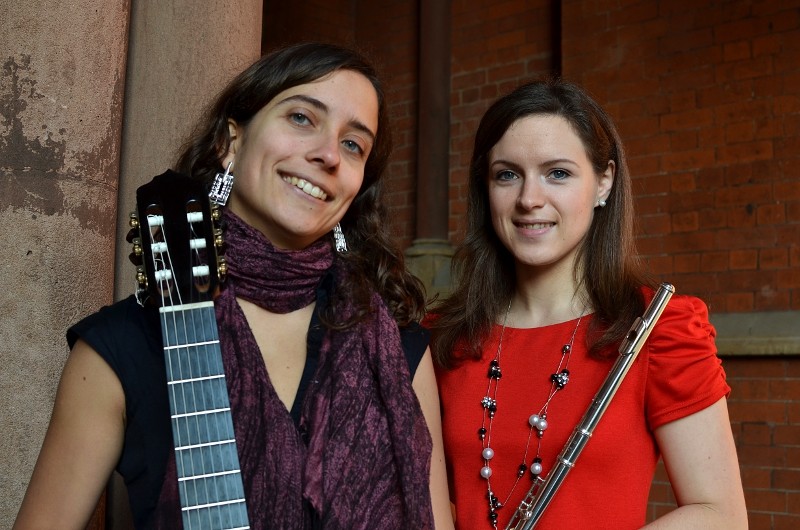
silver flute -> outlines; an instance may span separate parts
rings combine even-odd
[[[642,316],[636,319],[619,347],[619,356],[578,424],[557,458],[555,466],[545,479],[537,478],[507,526],[505,530],[531,530],[536,525],[592,435],[594,430],[614,396],[675,290],[671,284],[662,283]]]

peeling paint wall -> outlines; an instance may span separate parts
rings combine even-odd
[[[67,326],[99,305],[112,301],[116,209],[120,153],[120,135],[127,41],[128,1],[90,0],[82,2],[57,3],[35,0],[23,3],[4,1],[0,23],[0,247],[3,253],[0,268],[3,286],[0,296],[0,356],[0,430],[3,440],[0,456],[0,527],[10,527],[21,501],[47,425],[60,372],[67,354],[64,333]]]
[[[206,103],[229,78],[260,55],[262,1],[246,0],[233,4],[219,0],[139,0],[29,1],[24,3],[0,0],[0,248],[3,253],[0,262],[0,362],[0,528],[11,527],[27,486],[47,426],[61,370],[68,353],[64,335],[68,326],[114,299],[115,276],[119,286],[117,299],[132,292],[133,275],[124,238],[136,188],[172,164],[176,151]]]

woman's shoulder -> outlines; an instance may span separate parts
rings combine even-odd
[[[710,326],[709,319],[709,308],[705,301],[696,296],[688,294],[683,294],[676,292],[670,299],[661,316],[657,324],[664,325],[664,323],[691,323],[695,325],[705,322]],[[648,287],[642,287],[641,289],[644,298],[645,304],[649,304],[655,296],[655,289]]]
[[[95,312],[86,316],[70,327],[67,331],[67,338],[70,348],[80,338],[87,334],[129,337],[131,332],[138,329],[143,331],[158,325],[158,317],[155,308],[141,307],[136,300],[135,296],[132,295],[126,298],[109,305],[103,306]]]
[[[709,319],[709,310],[707,304],[697,296],[676,293],[671,298],[655,325],[647,342],[647,349],[651,357],[658,355],[669,357],[689,356],[694,358],[707,356],[716,358],[716,347],[715,343],[716,331]],[[654,294],[652,289],[644,288],[645,303],[649,303]]]
[[[123,382],[130,374],[138,373],[143,370],[148,373],[154,369],[163,371],[163,360],[158,310],[154,307],[141,307],[133,295],[113,304],[103,307],[94,313],[85,317],[67,330],[66,336],[70,349],[80,338],[110,365]]]

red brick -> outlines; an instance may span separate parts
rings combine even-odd
[[[785,268],[788,264],[788,253],[786,248],[780,248],[764,249],[759,250],[759,267],[761,270],[770,269],[778,269]]]
[[[744,162],[751,162],[757,160],[770,160],[773,156],[773,142],[768,140],[750,142],[719,146],[716,153],[718,163],[727,164],[736,164]]]
[[[796,366],[800,371],[800,363],[788,363],[784,360],[779,358],[766,357],[744,358],[728,357],[723,360],[723,365],[729,377],[733,377],[739,379],[763,379],[782,378],[794,375],[787,370],[792,366]]]
[[[771,470],[763,468],[755,468],[742,464],[741,475],[743,487],[747,489],[770,489],[772,476]]]
[[[772,512],[785,513],[787,506],[787,496],[785,492],[780,492],[771,490],[751,489],[745,490],[745,499],[748,510],[759,512]]]
[[[772,443],[772,429],[767,423],[758,423],[746,422],[742,424],[742,428],[740,436],[737,440],[737,445],[743,445],[752,446],[756,445],[765,446],[770,446]]]
[[[714,114],[711,110],[705,109],[694,109],[685,111],[667,114],[660,117],[660,125],[662,130],[669,131],[674,131],[692,129],[697,129],[712,126],[714,121]]]
[[[699,272],[700,268],[700,255],[696,253],[691,253],[687,254],[676,254],[673,258],[673,270],[677,273],[682,273]]]
[[[701,272],[716,272],[728,270],[729,256],[728,252],[707,252],[702,254],[701,261]]]
[[[665,171],[685,171],[695,169],[716,163],[715,149],[707,148],[705,149],[697,149],[665,154],[661,157],[661,162],[662,166]]]
[[[753,310],[754,306],[754,298],[752,293],[731,293],[726,296],[726,304],[728,312],[749,312]]]
[[[755,513],[749,510],[748,515],[748,526],[749,530],[775,530],[773,526],[773,516],[769,513]]]
[[[723,45],[723,61],[729,62],[732,61],[736,61],[749,58],[752,56],[751,49],[751,44],[749,40],[740,41],[727,43]]]
[[[689,232],[699,230],[699,224],[697,212],[684,212],[686,213],[673,214],[671,220],[672,232]]]
[[[737,270],[752,270],[758,268],[758,251],[751,249],[742,249],[740,250],[732,250],[729,254],[730,260],[729,265],[730,269]]]
[[[758,225],[781,224],[785,222],[785,206],[781,203],[774,203],[772,204],[768,204],[760,205],[756,211]]]
[[[800,526],[800,515],[782,514],[775,514],[773,517],[774,525],[770,530],[797,530]],[[795,513],[799,513],[795,510],[790,508]],[[751,526],[751,530],[755,530]]]
[[[800,244],[794,243],[789,246],[790,264],[791,267],[800,267]]]
[[[793,289],[800,288],[800,269],[788,269],[786,270],[781,270],[777,271],[777,283],[776,287],[779,289]]]

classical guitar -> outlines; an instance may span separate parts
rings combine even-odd
[[[168,170],[137,190],[137,211],[131,214],[130,222],[133,232],[134,255],[139,257],[141,264],[136,270],[140,296],[146,296],[157,302],[159,306],[178,482],[184,529],[249,529],[245,499],[214,309],[213,297],[225,272],[225,264],[218,251],[222,243],[218,207],[212,207],[203,183]]]

